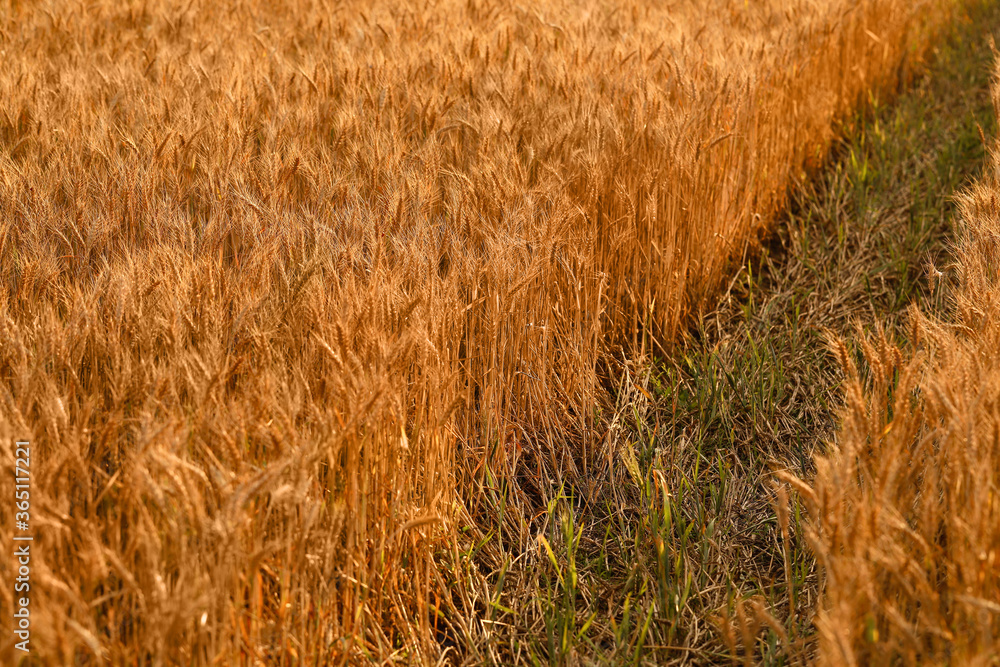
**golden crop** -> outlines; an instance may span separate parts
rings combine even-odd
[[[0,432],[4,471],[13,466],[13,440],[30,436],[40,452],[35,485],[38,538],[35,640],[41,660],[67,664],[88,655],[110,661],[327,660],[406,651],[411,660],[435,660],[430,604],[468,591],[447,591],[435,554],[454,549],[456,519],[480,491],[475,477],[484,465],[560,481],[585,479],[592,468],[615,461],[617,447],[595,407],[607,403],[608,359],[669,345],[685,321],[708,305],[748,247],[769,225],[796,179],[823,158],[837,120],[873,90],[897,86],[951,5],[943,1],[914,7],[902,0],[649,2],[456,0],[383,2],[96,0],[48,4],[9,0],[0,4]]]

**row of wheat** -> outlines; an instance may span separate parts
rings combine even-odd
[[[824,664],[878,664],[891,658],[909,664],[994,664],[1000,657],[1000,153],[995,141],[983,178],[959,199],[962,221],[953,267],[931,273],[937,289],[947,290],[953,306],[945,321],[929,317],[914,308],[912,341],[917,351],[905,355],[881,333],[861,344],[865,363],[861,372],[845,346],[839,346],[843,364],[850,371],[843,427],[833,452],[820,459],[813,488],[802,487],[814,518],[810,538],[825,573],[825,593],[817,621]],[[994,76],[993,105],[1000,115],[1000,68]]]

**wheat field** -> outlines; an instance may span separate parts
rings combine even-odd
[[[787,204],[790,190],[822,166],[841,121],[873,97],[898,91],[960,5],[949,1],[799,0],[682,2],[457,0],[382,2],[101,0],[55,3],[2,0],[0,14],[0,454],[5,476],[14,476],[14,440],[35,442],[32,515],[39,534],[33,569],[33,658],[45,664],[300,664],[529,662],[514,649],[479,655],[475,645],[492,631],[496,576],[480,558],[491,494],[502,486],[518,499],[497,521],[523,527],[564,491],[599,506],[634,462],[616,415],[650,391],[630,374],[652,357],[670,357],[688,325],[708,310]],[[886,576],[856,565],[873,525],[859,518],[852,458],[869,436],[899,450],[940,420],[976,420],[993,398],[968,398],[991,377],[975,355],[997,341],[988,333],[951,345],[947,328],[921,319],[920,334],[946,353],[930,362],[928,376],[970,368],[962,404],[941,388],[913,424],[885,430],[888,371],[877,371],[873,404],[855,386],[844,453],[820,465],[816,482],[797,483],[814,514],[813,540],[831,588],[817,621],[819,656],[864,661],[854,637],[870,602],[879,633],[899,633],[899,650],[970,656],[996,640],[996,571],[976,560],[998,509],[993,495],[955,531],[978,538],[904,591],[915,597],[938,576],[956,577],[973,587],[929,620],[879,605]],[[960,482],[963,467],[925,483],[960,495],[996,486],[995,477]],[[960,440],[942,430],[915,455],[932,471]],[[975,293],[962,302],[965,327],[989,333],[991,316]],[[925,536],[884,547],[902,563],[920,563]],[[989,220],[985,184],[965,205],[973,220]],[[966,280],[992,295],[986,255]],[[11,544],[13,496],[4,494],[0,538]],[[912,370],[896,396],[908,396],[920,376]],[[869,360],[898,364],[883,344]],[[992,233],[986,225],[968,237],[970,249]],[[5,638],[0,660],[22,658]],[[0,558],[2,580],[12,580],[13,561]],[[11,610],[15,593],[5,584],[0,601]],[[898,502],[929,497],[910,488]]]

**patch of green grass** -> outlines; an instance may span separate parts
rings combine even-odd
[[[619,404],[613,415],[602,417],[610,427],[591,488],[572,489],[551,480],[549,498],[526,498],[521,485],[507,483],[511,470],[485,470],[484,506],[471,508],[469,549],[454,556],[453,576],[482,581],[480,599],[453,599],[435,608],[435,628],[476,662],[495,664],[655,664],[719,662],[754,655],[752,660],[776,665],[807,658],[812,650],[812,620],[819,583],[817,569],[802,533],[802,510],[793,493],[775,492],[779,469],[808,477],[813,455],[834,433],[841,372],[827,345],[832,336],[851,336],[858,321],[888,321],[905,340],[907,307],[915,302],[930,311],[947,287],[949,242],[954,211],[951,195],[972,177],[984,158],[980,130],[992,132],[993,122],[988,87],[992,59],[987,26],[1000,26],[1000,9],[992,2],[974,9],[935,53],[926,73],[889,107],[873,99],[868,112],[848,122],[828,168],[798,189],[786,219],[735,277],[716,310],[703,316],[672,359],[620,366]],[[931,265],[945,273],[933,291],[928,279]]]

